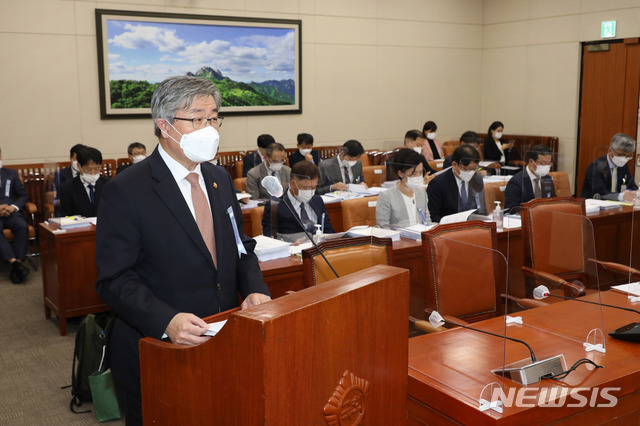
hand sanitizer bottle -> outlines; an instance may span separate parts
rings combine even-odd
[[[324,241],[325,239],[321,229],[321,225],[319,224],[317,224],[315,225],[316,229],[315,233],[313,237],[315,243],[318,244]]]
[[[498,231],[503,231],[503,223],[504,213],[501,208],[501,204],[500,201],[495,201],[495,207],[492,214],[493,221],[496,222],[496,226]]]

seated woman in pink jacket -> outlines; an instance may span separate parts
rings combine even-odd
[[[443,151],[441,142],[436,138],[436,134],[437,126],[435,122],[431,121],[427,121],[423,127],[423,133],[426,139],[422,149],[422,155],[428,160],[437,160],[444,159]]]

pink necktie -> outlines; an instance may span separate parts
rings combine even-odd
[[[191,194],[196,217],[196,221],[199,229],[212,257],[215,266],[217,269],[217,259],[212,215],[205,196],[199,183],[199,175],[195,173],[189,173],[185,179],[191,184]]]

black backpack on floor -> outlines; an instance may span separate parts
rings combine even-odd
[[[103,356],[103,349],[107,343],[109,334],[116,314],[112,312],[105,312],[96,314],[88,314],[82,322],[76,336],[72,369],[72,381],[71,388],[72,398],[70,402],[70,410],[76,413],[82,413],[91,412],[89,410],[77,412],[73,407],[80,407],[83,402],[92,401],[92,397],[89,382],[89,376],[98,370]]]

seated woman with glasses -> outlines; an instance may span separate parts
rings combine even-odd
[[[60,211],[62,216],[67,216],[78,215],[88,217],[95,217],[97,214],[100,196],[104,186],[109,180],[106,176],[101,176],[102,166],[102,156],[100,151],[91,147],[83,147],[77,154],[77,159],[80,169],[80,173],[74,178],[63,183],[60,189]]]
[[[393,178],[397,179],[397,185],[380,194],[376,206],[376,222],[379,227],[405,227],[417,224],[430,224],[427,195],[425,189],[424,172],[422,156],[412,149],[405,148],[398,151],[388,163]]]

